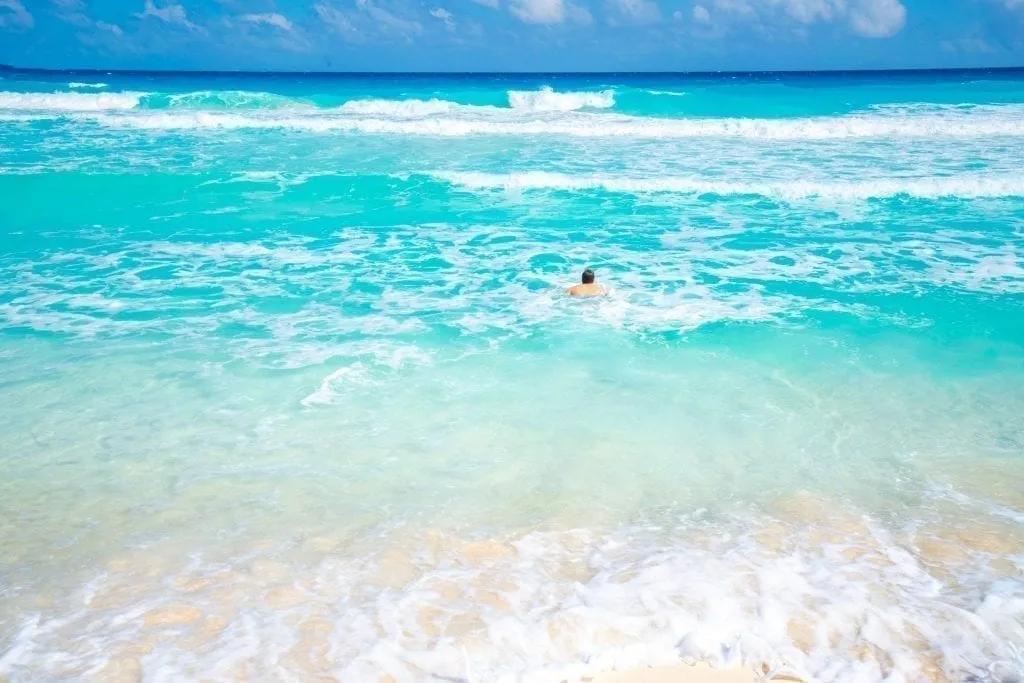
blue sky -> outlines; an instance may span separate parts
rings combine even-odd
[[[53,68],[214,69],[396,71],[589,71],[886,68],[1024,65],[1024,0],[0,0],[0,63]]]

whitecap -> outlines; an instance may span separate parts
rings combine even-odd
[[[969,175],[945,177],[903,178],[881,178],[869,180],[827,181],[816,182],[796,180],[756,183],[706,179],[697,177],[660,177],[636,178],[602,175],[570,175],[561,173],[536,171],[505,174],[491,174],[475,172],[429,173],[433,177],[472,190],[558,190],[575,191],[596,190],[634,194],[655,193],[737,195],[756,195],[789,200],[815,198],[845,200],[881,199],[902,196],[931,199],[950,198],[1011,197],[1024,196],[1024,175]]]
[[[129,110],[135,108],[146,94],[140,92],[94,93],[61,92],[55,93],[0,92],[0,110],[51,112],[80,112],[114,110]]]
[[[615,102],[613,90],[606,90],[595,92],[557,92],[546,86],[536,91],[508,91],[508,98],[510,107],[515,110],[534,112],[565,112],[589,108],[594,109],[605,109],[613,107]]]

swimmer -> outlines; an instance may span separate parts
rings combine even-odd
[[[583,272],[581,284],[573,286],[567,289],[566,293],[571,296],[596,296],[605,294],[606,290],[601,286],[595,283],[595,274],[593,270],[588,269]]]

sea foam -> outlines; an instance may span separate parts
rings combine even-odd
[[[871,180],[840,182],[780,181],[772,183],[755,183],[726,180],[708,180],[697,177],[670,177],[632,178],[600,175],[574,176],[569,174],[536,171],[506,174],[490,174],[475,172],[436,173],[431,176],[469,189],[532,190],[563,190],[572,191],[595,190],[634,194],[657,193],[734,195],[757,195],[788,200],[814,198],[849,200],[877,199],[904,196],[933,199],[947,197],[962,197],[967,198],[1024,196],[1024,176],[960,176],[945,178],[934,177],[898,179],[886,178]]]
[[[145,93],[133,92],[105,93],[80,93],[74,92],[54,93],[0,92],[0,110],[52,112],[79,112],[113,110],[128,110],[136,107]]]
[[[573,111],[583,109],[605,109],[613,107],[615,103],[614,91],[606,90],[595,92],[557,92],[548,86],[535,91],[509,91],[508,95],[509,105],[512,109],[533,112],[540,112]]]
[[[444,137],[541,135],[580,138],[680,139],[710,137],[761,140],[806,140],[900,138],[934,139],[1024,136],[1024,119],[1010,115],[955,113],[914,117],[897,117],[881,115],[858,115],[796,119],[671,119],[577,112],[562,113],[558,117],[529,115],[513,110],[462,111],[446,104],[427,103],[401,105],[406,113],[384,112],[382,105],[359,105],[382,110],[372,115],[361,112],[354,117],[352,109],[332,113],[321,110],[307,113],[241,112],[196,111],[192,112],[155,111],[115,113],[78,114],[81,119],[112,127],[150,130],[285,129],[322,133],[334,132],[385,135],[412,135]],[[440,115],[423,115],[430,108]]]
[[[505,108],[488,105],[473,105],[435,98],[425,100],[412,98],[399,100],[383,99],[366,99],[349,101],[338,107],[337,111],[347,114],[397,117],[402,118],[441,115],[483,115],[500,116]],[[507,92],[508,108],[518,113],[569,112],[585,109],[606,109],[614,106],[614,93],[610,90],[595,92],[556,92],[548,86],[535,91],[511,91]]]

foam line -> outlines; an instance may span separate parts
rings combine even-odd
[[[555,92],[551,87],[544,87],[536,91],[508,91],[509,106],[515,110],[535,112],[573,111],[587,108],[598,109],[605,109],[613,107],[615,103],[613,90],[607,90],[596,92]]]
[[[145,93],[131,92],[109,93],[82,93],[74,92],[52,93],[34,93],[0,92],[0,110],[70,112],[81,112],[115,110],[128,110],[136,107]]]
[[[779,120],[757,119],[664,119],[602,114],[571,113],[555,118],[530,118],[505,114],[498,116],[452,116],[409,119],[381,116],[356,117],[318,113],[310,115],[277,115],[264,112],[241,113],[144,111],[118,114],[107,112],[77,115],[105,126],[149,130],[284,129],[323,133],[327,132],[450,137],[485,135],[545,135],[588,138],[677,139],[710,137],[764,140],[816,140],[866,138],[902,138],[935,139],[1001,136],[1024,137],[1024,119],[965,115],[904,118],[879,116],[867,116]]]
[[[466,173],[432,173],[430,176],[471,190],[559,190],[574,191],[597,190],[633,194],[656,193],[738,195],[755,195],[788,199],[818,198],[847,200],[856,199],[876,199],[906,196],[925,198],[961,197],[966,198],[1024,196],[1024,176],[957,176],[942,178],[884,179],[844,182],[823,182],[791,181],[772,183],[750,183],[683,177],[630,178],[598,175],[580,176],[546,172],[531,172],[504,174]]]

